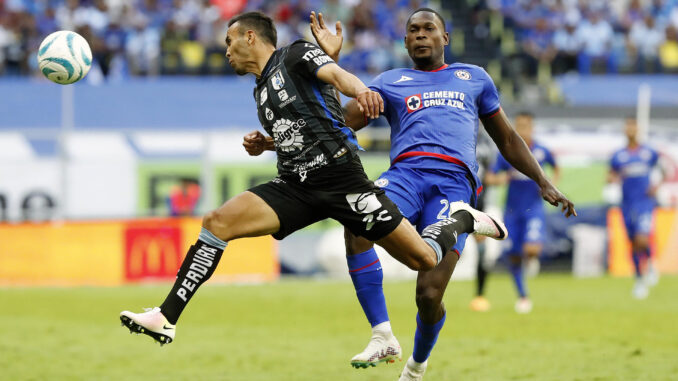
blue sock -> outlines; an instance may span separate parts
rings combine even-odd
[[[522,267],[522,261],[517,263],[513,263],[509,257],[508,263],[508,267],[511,274],[513,278],[517,290],[520,297],[523,298],[527,296],[524,284],[523,274]]]
[[[440,331],[445,323],[446,317],[446,312],[439,322],[438,322],[433,325],[427,325],[421,321],[419,314],[417,314],[416,319],[417,325],[414,342],[413,357],[416,362],[421,363],[427,360],[437,340]]]
[[[380,261],[374,248],[369,249],[369,250],[359,254],[347,256],[347,260],[350,273],[358,299],[366,316],[372,327],[389,320],[382,284],[383,278],[383,273]]]

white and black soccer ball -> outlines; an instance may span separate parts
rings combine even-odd
[[[39,48],[37,57],[40,70],[48,79],[56,83],[64,85],[74,83],[85,77],[90,69],[92,61],[92,55],[91,50],[87,42],[83,37],[76,33],[71,31],[57,31],[47,36],[42,42]]]

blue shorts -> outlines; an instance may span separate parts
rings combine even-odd
[[[441,220],[449,217],[449,206],[451,202],[460,201],[472,204],[474,191],[465,169],[452,164],[440,161],[440,168],[423,167],[417,159],[398,162],[381,175],[375,184],[384,190],[389,198],[394,202],[401,212],[416,228],[419,233],[427,226]],[[458,236],[457,242],[453,248],[460,254],[463,250],[468,233],[464,233]]]
[[[504,217],[504,222],[509,233],[504,252],[504,254],[519,254],[523,252],[523,246],[526,244],[543,244],[546,232],[545,225],[545,215],[543,207],[530,209],[526,211],[512,212],[506,211]]]
[[[637,234],[650,235],[652,228],[652,220],[654,208],[654,202],[644,202],[640,203],[622,206],[622,212],[628,236],[631,241]]]

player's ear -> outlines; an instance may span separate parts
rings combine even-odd
[[[449,32],[444,32],[444,45],[449,45],[450,40],[449,36]]]
[[[249,30],[246,32],[247,36],[247,41],[248,45],[253,45],[256,40],[256,34],[253,30]]]

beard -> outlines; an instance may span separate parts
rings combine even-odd
[[[431,54],[424,56],[417,56],[413,54],[410,57],[417,67],[426,67],[431,66],[434,62],[433,57]]]

